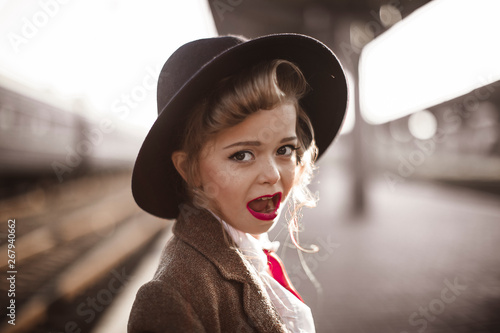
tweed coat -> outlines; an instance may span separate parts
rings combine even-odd
[[[225,240],[221,223],[208,211],[196,209],[187,205],[182,205],[181,212],[173,228],[173,236],[163,251],[158,268],[152,280],[141,287],[138,292],[129,318],[128,333],[193,332],[288,332],[268,296],[257,275],[250,268],[250,264],[238,250],[229,246]]]

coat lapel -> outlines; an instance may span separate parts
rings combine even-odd
[[[183,203],[180,210],[180,214],[173,228],[174,235],[187,243],[201,253],[216,266],[225,279],[238,281],[244,285],[244,293],[243,298],[245,311],[249,319],[250,325],[262,332],[286,332],[286,329],[265,291],[259,278],[252,270],[250,264],[239,251],[231,247],[225,237],[222,224],[208,211],[195,208]]]

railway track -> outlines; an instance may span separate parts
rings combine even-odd
[[[9,297],[10,281],[5,278],[0,281],[0,299],[5,308],[15,299],[15,325],[9,324],[10,317],[5,316],[1,319],[0,332],[66,332],[73,322],[65,318],[53,319],[61,315],[60,307],[69,304],[76,299],[84,297],[87,291],[100,284],[111,272],[116,275],[120,268],[132,257],[139,258],[142,252],[161,231],[170,226],[168,221],[160,220],[142,212],[135,203],[130,192],[130,173],[125,173],[91,176],[45,188],[36,188],[27,193],[0,203],[0,216],[4,230],[0,231],[0,251],[4,260],[0,261],[0,269],[4,272],[15,271],[15,297]],[[8,267],[7,255],[8,251],[7,223],[8,219],[15,219],[15,268]],[[70,331],[78,332],[77,328]]]

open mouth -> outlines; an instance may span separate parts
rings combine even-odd
[[[265,195],[252,200],[247,203],[247,208],[252,215],[257,218],[261,220],[272,220],[276,218],[277,214],[280,204],[282,195],[280,191],[272,195]]]

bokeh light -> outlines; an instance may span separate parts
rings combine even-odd
[[[408,120],[408,127],[411,134],[416,138],[422,140],[426,140],[432,138],[436,134],[437,128],[437,120],[433,113],[427,110],[422,110],[411,115]]]

